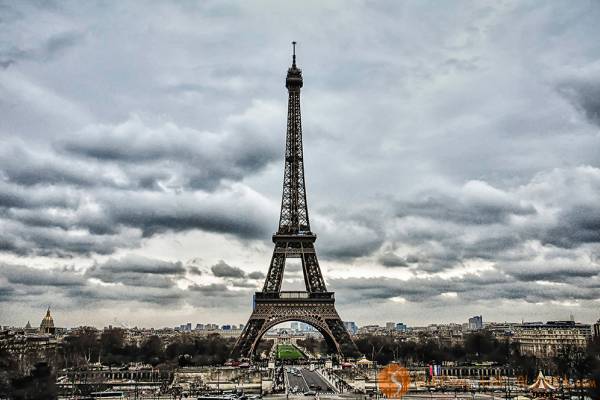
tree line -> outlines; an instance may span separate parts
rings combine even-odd
[[[145,338],[139,343],[127,341],[127,331],[117,328],[103,330],[99,337],[95,330],[82,330],[76,335],[67,336],[63,341],[60,351],[62,358],[60,365],[62,368],[74,366],[85,365],[91,362],[98,362],[107,366],[118,366],[136,362],[146,363],[156,367],[171,368],[179,366],[195,366],[218,365],[223,364],[229,357],[235,342],[236,338],[225,338],[217,334],[202,336],[183,334],[170,338],[166,341],[158,335],[152,335]]]
[[[195,366],[222,365],[228,359],[236,338],[225,338],[217,334],[199,336],[180,334],[168,339],[168,343],[157,335],[148,336],[138,343],[129,341],[125,330],[117,328],[106,329],[99,333],[95,328],[83,328],[74,333],[65,337],[62,342],[54,351],[30,354],[14,354],[5,349],[0,350],[0,398],[23,399],[56,399],[56,372],[64,368],[84,368],[90,364],[100,363],[110,367],[119,367],[138,362],[147,364],[163,369],[171,369],[181,366]],[[28,366],[22,366],[25,361]]]

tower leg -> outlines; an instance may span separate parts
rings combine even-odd
[[[241,335],[238,339],[234,347],[232,354],[234,357],[247,358],[251,358],[254,351],[255,342],[256,344],[259,339],[259,334],[263,325],[266,320],[258,318],[254,318],[253,319],[251,315],[250,319],[244,328]]]

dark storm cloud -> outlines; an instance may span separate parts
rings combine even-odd
[[[212,189],[223,180],[239,180],[260,170],[280,156],[280,149],[272,142],[264,141],[260,133],[234,123],[226,132],[203,132],[181,127],[171,123],[148,127],[138,116],[132,115],[128,121],[116,126],[95,126],[88,128],[76,136],[63,139],[54,146],[73,155],[84,157],[107,164],[116,165],[140,186],[153,179],[160,181],[175,180],[178,184],[188,188],[201,189]],[[135,175],[145,174],[145,177]]]
[[[0,65],[6,68],[13,64],[23,61],[29,61],[42,62],[49,61],[56,57],[60,56],[65,51],[81,42],[85,35],[80,32],[71,31],[54,34],[43,41],[38,47],[32,48],[17,47],[14,43],[7,47],[0,47]]]
[[[60,302],[64,308],[97,307],[111,306],[131,302],[152,304],[154,306],[170,306],[187,303],[205,307],[218,307],[224,304],[237,305],[243,304],[249,296],[249,288],[255,288],[242,279],[234,285],[242,290],[230,290],[231,285],[223,283],[194,284],[185,289],[175,286],[175,280],[184,277],[185,271],[180,262],[169,262],[132,255],[128,255],[120,259],[111,259],[101,264],[97,264],[89,268],[84,272],[79,272],[70,267],[49,269],[38,269],[25,266],[4,263],[0,264],[0,302],[8,301],[18,295],[22,303],[39,304],[41,297],[54,303]],[[93,280],[100,280],[102,284],[98,284]]]
[[[222,260],[221,260],[210,268],[214,276],[218,277],[233,278],[243,278],[246,276],[245,272],[241,269],[237,267],[231,266]]]
[[[592,260],[588,257],[571,258],[567,257],[546,258],[542,260],[524,260],[513,262],[504,262],[500,264],[504,272],[522,281],[545,281],[561,283],[574,281],[580,278],[592,278],[596,277],[600,278],[600,263],[596,260]]]
[[[231,132],[201,132],[167,123],[148,126],[137,116],[133,115],[126,121],[117,125],[90,126],[78,134],[56,140],[51,149],[40,148],[36,153],[21,144],[8,142],[0,152],[0,167],[4,177],[14,183],[27,186],[41,184],[66,184],[83,187],[100,186],[131,188],[158,188],[159,184],[165,186],[175,186],[190,189],[213,189],[223,180],[240,180],[246,176],[258,172],[280,155],[280,149],[271,141],[266,141],[261,136],[262,132],[256,132],[232,123]],[[244,118],[259,118],[251,115]]]
[[[444,292],[453,291],[457,289],[449,280],[438,278],[416,279],[410,279],[406,281],[384,277],[365,278],[352,278],[331,280],[331,287],[338,291],[345,293],[349,301],[364,300],[385,300],[397,297],[402,297],[410,301],[424,301],[433,296],[436,296]]]
[[[600,289],[600,273],[595,276],[591,277],[577,277],[570,279],[575,286],[598,290]]]
[[[0,172],[7,179],[0,182],[0,217],[5,219],[6,228],[1,241],[3,250],[21,254],[56,255],[61,257],[71,254],[110,254],[119,246],[135,247],[141,238],[129,228],[139,229],[144,237],[148,237],[157,233],[198,229],[232,234],[244,238],[262,237],[268,232],[265,222],[265,208],[259,197],[243,187],[230,186],[214,192],[197,193],[149,190],[133,190],[119,189],[107,170],[100,174],[95,174],[96,167],[79,168],[77,163],[67,168],[66,164],[59,170],[67,171],[66,175],[57,174],[56,179],[45,177],[44,166],[46,162],[31,162],[31,152],[20,158],[21,147],[15,153],[1,161],[4,165]],[[35,180],[22,181],[23,174],[12,174],[23,169],[25,176],[34,176]],[[86,177],[81,180],[70,179],[75,173]],[[49,157],[48,165],[58,162],[56,158]],[[96,176],[99,180],[94,184],[92,176]],[[122,240],[126,235],[131,240]],[[81,229],[88,232],[75,232]]]
[[[600,82],[598,78],[594,79],[582,79],[574,80],[562,83],[558,86],[558,90],[562,93],[588,118],[590,122],[600,126]]]
[[[404,258],[400,257],[392,252],[386,252],[379,257],[378,260],[383,266],[390,267],[407,267],[408,265],[407,261]]]
[[[0,302],[9,302],[13,300],[15,293],[15,289],[8,285],[6,285],[0,282]]]
[[[195,275],[200,276],[204,274],[204,273],[199,267],[195,266],[189,266],[187,271],[193,275]]]
[[[51,186],[46,186],[35,188],[24,188],[18,185],[8,183],[0,180],[0,207],[4,209],[17,208],[17,209],[26,208],[65,208],[76,207],[78,202],[78,196],[74,193],[64,189]]]
[[[34,286],[45,286],[66,287],[81,286],[85,281],[83,277],[80,273],[75,273],[71,271],[35,269],[22,265],[13,265],[4,263],[0,263],[0,276],[4,277],[9,283],[17,285]]]
[[[15,144],[9,141],[0,150],[0,175],[9,181],[22,186],[45,185],[62,185],[67,184],[82,187],[87,187],[105,185],[115,185],[111,178],[106,176],[104,170],[94,165],[87,164],[74,160],[67,160],[42,148],[35,152],[20,144]]]
[[[27,249],[20,247],[17,243],[16,238],[10,238],[2,237],[0,240],[0,251],[13,254],[20,255],[27,255],[28,253]]]
[[[104,146],[121,152],[119,157],[115,154],[107,159],[91,159],[74,157],[68,152],[62,154],[43,146],[35,151],[18,141],[8,141],[0,151],[0,185],[0,216],[14,223],[2,241],[4,250],[20,254],[58,255],[99,253],[109,254],[116,250],[112,243],[119,241],[124,229],[139,229],[144,237],[171,231],[177,232],[195,229],[231,234],[244,238],[264,237],[267,232],[261,199],[245,187],[229,182],[260,170],[273,159],[273,145],[265,145],[250,131],[241,140],[232,133],[209,133],[180,128],[171,123],[149,128],[135,116],[123,124],[91,126],[83,135],[90,148]],[[234,132],[238,124],[260,117],[260,104],[257,109],[229,123]],[[56,142],[54,148],[75,150],[76,137]],[[135,248],[140,239],[120,242]],[[68,235],[77,230],[86,230],[89,234]],[[58,237],[60,231],[66,232],[65,239]],[[229,183],[216,187],[225,178]],[[197,193],[197,188],[210,189]],[[232,157],[219,156],[224,152]]]
[[[259,271],[254,271],[248,274],[248,278],[251,279],[261,280],[265,278],[265,274]]]
[[[4,69],[8,68],[11,65],[15,63],[15,60],[11,59],[6,59],[4,60],[0,60],[0,67]]]
[[[50,207],[44,209],[42,204],[32,204],[32,197],[28,198],[26,190],[19,197],[8,195],[3,198],[4,208],[0,207],[0,219],[4,220],[5,228],[2,239],[5,249],[14,248],[18,254],[42,254],[64,256],[70,254],[110,254],[120,247],[134,247],[138,245],[142,237],[150,237],[156,234],[171,231],[177,232],[196,229],[231,234],[244,239],[264,238],[270,232],[267,224],[269,213],[261,199],[244,190],[232,189],[209,195],[195,195],[190,193],[118,192],[99,192],[91,203],[89,196],[83,204],[76,203],[62,210],[57,210]],[[37,207],[34,209],[22,209],[26,206]],[[66,198],[69,193],[67,189],[63,194]],[[58,191],[55,187],[48,192]],[[55,201],[50,196],[46,196],[51,201]]]
[[[258,289],[257,283],[249,280],[247,279],[232,279],[227,283],[233,287],[237,288],[248,289]]]
[[[443,298],[444,293],[457,293],[457,301],[512,300],[523,300],[530,303],[536,303],[546,301],[561,301],[578,299],[593,300],[598,299],[598,292],[592,288],[582,288],[568,282],[557,284],[542,284],[531,281],[521,281],[511,276],[496,272],[485,272],[480,274],[468,274],[460,277],[445,279],[439,277],[421,278],[413,278],[405,280],[383,277],[360,279],[352,278],[331,280],[331,287],[344,296],[338,296],[343,302],[364,301],[381,301],[401,298],[410,302],[442,304],[447,298]]]
[[[379,248],[383,242],[381,238],[373,237],[363,241],[354,243],[350,240],[344,241],[340,240],[336,241],[330,240],[325,241],[321,252],[326,259],[336,259],[340,260],[357,258],[367,256],[371,254]]]
[[[154,306],[171,306],[182,303],[186,297],[186,293],[183,290],[169,286],[150,287],[142,286],[125,286],[119,285],[108,287],[93,285],[88,285],[78,288],[74,288],[65,294],[75,300],[76,298],[77,303],[86,306],[90,306],[96,304],[104,304],[108,303],[118,307],[121,304],[131,302],[148,303]]]
[[[183,231],[193,229],[200,229],[213,232],[230,233],[242,238],[255,238],[264,237],[268,229],[263,218],[265,214],[264,207],[255,199],[247,198],[248,192],[234,190],[219,192],[211,196],[198,196],[188,193],[165,195],[160,193],[122,192],[102,199],[106,205],[108,221],[118,225],[122,225],[141,229],[145,238],[166,231]],[[243,204],[235,204],[240,200]]]
[[[93,268],[95,270],[105,270],[108,274],[115,273],[115,274],[127,272],[142,274],[146,273],[150,274],[169,275],[182,275],[185,271],[185,270],[181,262],[174,262],[174,263],[137,256],[130,255],[119,259],[111,259],[103,264]]]
[[[85,35],[80,32],[73,31],[69,32],[65,32],[54,35],[48,39],[45,43],[43,47],[43,55],[47,58],[53,57],[62,52],[77,44],[83,39]]]
[[[194,292],[199,292],[204,294],[215,295],[226,295],[230,293],[228,286],[224,284],[212,283],[214,284],[202,285],[191,285],[188,289]]]
[[[109,259],[106,263],[94,265],[86,271],[85,276],[89,278],[95,278],[107,283],[122,283],[126,285],[134,286],[168,288],[175,286],[175,279],[182,278],[185,274],[185,269],[181,262],[169,262],[137,256],[130,255],[119,259]]]
[[[326,259],[348,260],[368,256],[380,248],[386,237],[381,225],[384,216],[379,213],[375,213],[370,210],[360,210],[352,214],[343,208],[334,208],[325,211],[324,215],[328,215],[328,219],[313,219],[314,230],[319,233],[319,240],[317,244],[320,254]]]
[[[571,284],[553,285],[540,284],[532,282],[517,282],[513,283],[503,284],[487,288],[487,291],[478,294],[475,290],[466,291],[459,296],[467,301],[496,300],[494,299],[513,300],[521,300],[529,303],[558,302],[578,300],[598,300],[598,294],[596,290],[585,288],[581,288]]]
[[[520,237],[519,232],[501,232],[495,235],[483,236],[479,239],[471,243],[464,244],[464,257],[469,258],[477,258],[489,260],[503,259],[511,256],[505,254],[505,252],[519,248],[523,243],[523,237]]]
[[[597,205],[578,205],[563,211],[559,218],[558,224],[547,232],[544,238],[546,242],[556,246],[567,248],[572,248],[587,243],[600,243],[600,207]]]
[[[417,216],[429,218],[436,220],[444,220],[464,224],[480,225],[506,222],[511,215],[522,216],[535,214],[536,210],[531,204],[522,204],[516,199],[511,198],[504,193],[483,182],[469,182],[460,197],[451,197],[438,193],[422,194],[417,202],[398,203],[397,208],[398,217],[411,216]]]
[[[517,228],[506,227],[497,232],[489,229],[484,232],[477,232],[476,239],[470,237],[473,233],[463,226],[454,227],[454,236],[442,232],[438,235],[433,230],[425,241],[409,240],[404,241],[413,245],[412,258],[411,266],[415,266],[422,271],[434,273],[462,266],[467,260],[484,260],[502,262],[530,257],[530,254],[523,254],[523,243],[527,236],[519,237],[519,233],[514,232]],[[384,254],[378,260],[385,266],[390,266],[393,260]],[[440,220],[433,224],[440,229],[444,224],[444,220]],[[411,236],[410,230],[404,234]]]
[[[241,307],[248,303],[248,299],[251,295],[251,291],[245,288],[237,290],[231,290],[230,285],[215,283],[205,285],[193,285],[188,287],[189,295],[188,300],[191,304],[205,308],[210,308]]]
[[[181,263],[171,263],[158,260],[145,259],[141,262],[137,256],[132,258],[137,261],[132,264],[123,260],[119,260],[118,272],[113,272],[112,267],[108,267],[108,271],[100,272],[93,268],[86,272],[86,277],[98,277],[105,282],[118,283],[109,287],[89,284],[69,291],[68,295],[74,297],[81,295],[93,302],[101,304],[108,302],[121,302],[134,301],[144,303],[152,303],[158,306],[181,305],[186,303],[207,308],[216,307],[222,307],[228,304],[240,304],[246,301],[248,296],[248,290],[231,290],[231,285],[223,283],[193,284],[186,289],[182,289],[174,285],[174,280],[184,275],[180,269]],[[111,265],[110,261],[102,265],[103,269]],[[131,269],[133,264],[139,264]]]
[[[406,211],[393,219],[386,231],[387,240],[395,244],[386,246],[398,257],[416,256],[419,260],[415,264],[419,270],[433,273],[463,266],[468,260],[485,260],[507,269],[518,264],[529,267],[523,273],[535,277],[543,276],[544,265],[534,261],[541,256],[551,258],[554,252],[561,258],[577,259],[578,264],[569,263],[562,273],[566,274],[569,268],[573,268],[573,275],[586,274],[590,265],[589,259],[582,258],[580,252],[565,253],[559,249],[574,249],[594,246],[600,242],[598,234],[600,225],[596,205],[600,200],[600,170],[588,166],[569,169],[557,169],[539,174],[528,183],[513,188],[499,189],[483,182],[469,182],[458,191],[454,189],[439,192],[433,197],[446,199],[444,203],[426,200],[418,207],[406,207],[406,204],[419,204],[418,198],[404,203],[399,207]],[[379,254],[379,262],[383,265],[389,265],[389,250]],[[400,203],[391,201],[393,213]],[[395,246],[404,247],[400,252]],[[552,272],[546,276],[551,279]]]
[[[2,240],[6,249],[18,255],[33,255],[55,257],[70,257],[74,255],[109,254],[122,247],[124,240],[128,240],[129,247],[139,244],[139,237],[125,233],[116,235],[98,235],[82,234],[78,232],[67,232],[58,227],[31,227],[12,221],[3,220],[4,228]]]

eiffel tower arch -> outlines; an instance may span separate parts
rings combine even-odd
[[[253,311],[233,350],[234,355],[249,358],[253,356],[259,340],[270,328],[287,321],[299,321],[311,325],[323,335],[331,352],[343,355],[355,354],[356,348],[352,340],[336,310],[334,293],[328,291],[320,269],[315,248],[316,235],[311,231],[310,227],[305,185],[300,102],[300,90],[303,85],[302,71],[296,66],[295,41],[294,46],[292,65],[287,71],[286,86],[288,90],[288,108],[283,187],[278,231],[273,235],[274,249],[269,268],[262,291],[255,293]],[[287,258],[299,258],[301,261],[306,291],[281,291],[282,280]]]

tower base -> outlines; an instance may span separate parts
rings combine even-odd
[[[330,351],[345,356],[354,356],[357,351],[356,347],[337,312],[334,305],[334,295],[330,292],[313,293],[303,292],[285,292],[273,293],[257,292],[255,296],[255,307],[241,335],[238,339],[234,348],[233,355],[244,358],[253,358],[258,342],[267,331],[278,324],[289,321],[298,321],[311,325],[321,333],[325,339]]]

